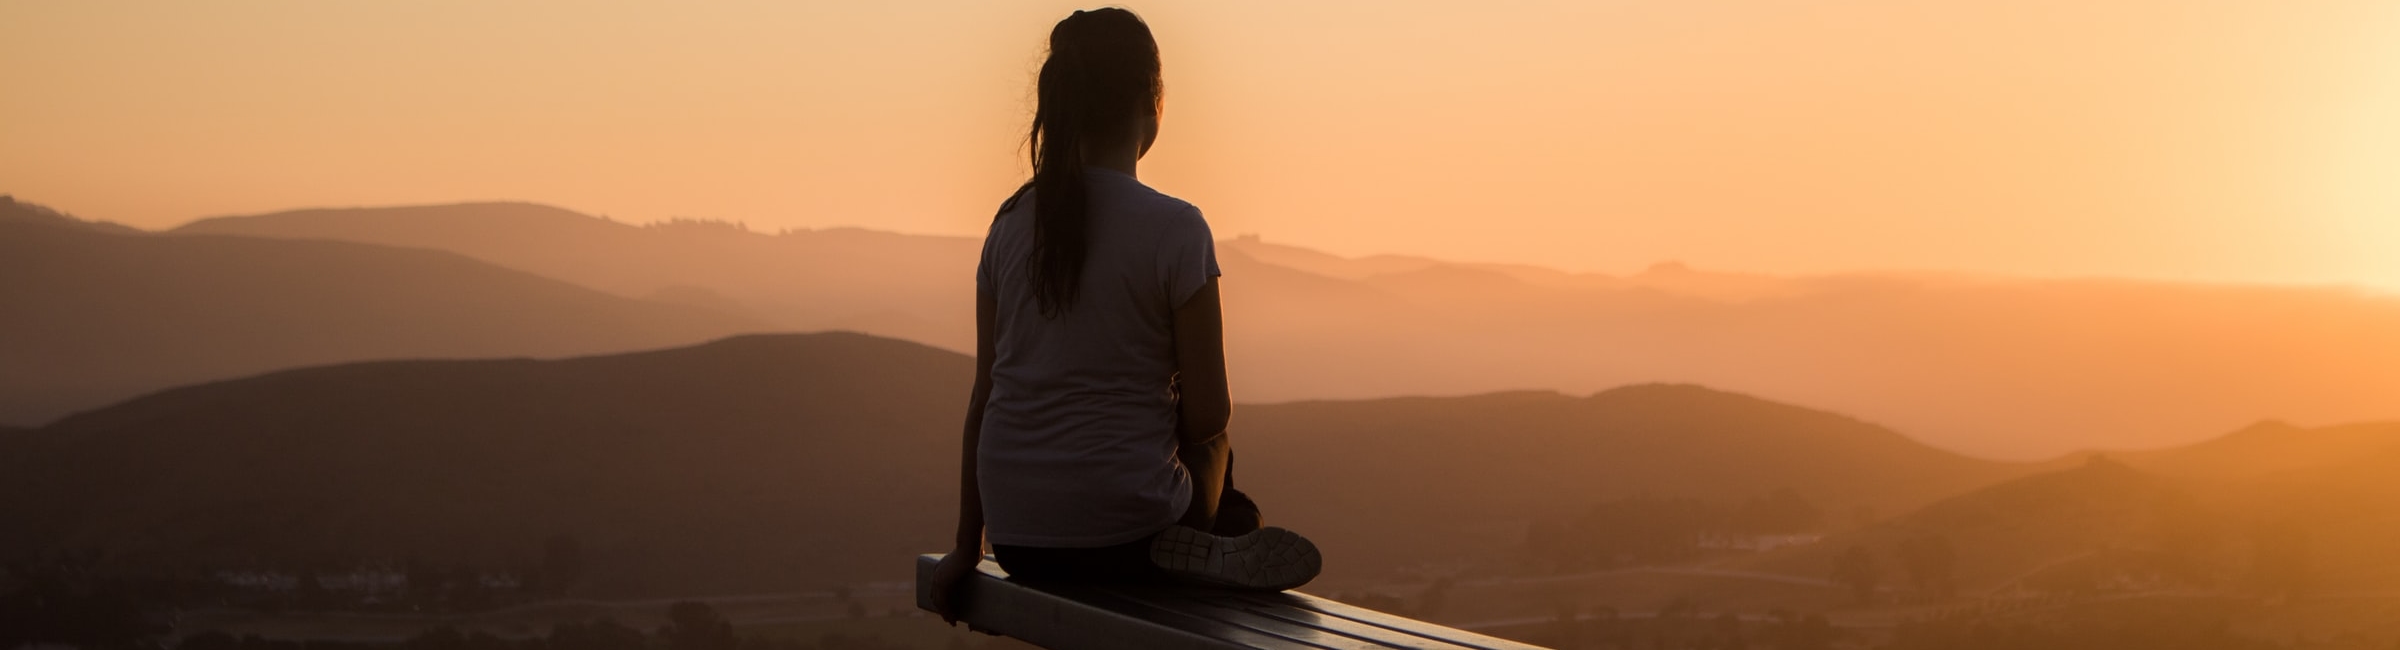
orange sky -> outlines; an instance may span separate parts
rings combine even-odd
[[[1217,229],[1352,254],[1399,252],[1623,273],[1666,258],[1711,268],[1787,272],[1904,268],[2034,274],[2362,283],[2400,290],[2400,91],[2400,3],[2387,1],[2019,0],[2000,2],[1693,0],[1646,2],[1212,2],[1136,3],[1163,41],[1169,85],[1167,129],[1143,172],[1151,183],[1202,205]],[[90,217],[160,228],[202,216],[303,207],[522,198],[638,222],[681,216],[740,220],[759,228],[853,225],[921,233],[975,234],[1023,171],[1017,150],[1043,34],[1073,4],[1053,2],[794,3],[437,2],[8,2],[0,17],[0,191]]]

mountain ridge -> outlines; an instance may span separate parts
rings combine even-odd
[[[504,268],[451,252],[336,241],[299,241],[216,235],[163,235],[73,226],[81,221],[11,203],[0,231],[0,299],[12,307],[0,322],[0,370],[0,418],[28,425],[159,388],[298,366],[367,358],[557,355],[684,343],[765,326],[709,310],[612,296],[570,283]]]

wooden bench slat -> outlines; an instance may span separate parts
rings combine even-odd
[[[1120,648],[1142,648],[1146,650],[1235,650],[1247,648],[1282,650],[1329,650],[1183,614],[1132,605],[1130,600],[1085,585],[1063,584],[1036,585],[1013,581],[988,557],[979,566],[980,575],[972,579],[959,618],[974,629],[1002,634],[1053,650],[1112,650]],[[925,588],[940,555],[921,555],[918,564],[918,607],[931,611],[930,595]]]
[[[1321,614],[1357,622],[1361,624],[1418,636],[1427,636],[1456,645],[1479,650],[1545,650],[1538,646],[1498,638],[1412,619],[1296,592],[1287,592],[1278,594],[1243,594],[1245,598],[1270,604],[1288,604]]]
[[[1241,629],[1281,642],[1328,650],[1388,650],[1389,646],[1375,644],[1356,639],[1290,625],[1279,625],[1272,621],[1261,621],[1257,616],[1224,615],[1224,608],[1206,606],[1205,601],[1163,598],[1157,593],[1126,593],[1116,592],[1123,587],[1090,586],[1090,589],[1112,606],[1156,613],[1161,618],[1191,618],[1218,625]]]
[[[1193,599],[1178,604],[1205,611],[1225,611],[1239,614],[1240,622],[1228,622],[1291,638],[1314,638],[1320,636],[1340,640],[1339,647],[1365,649],[1462,650],[1468,647],[1413,634],[1403,633],[1293,608],[1259,608],[1255,606],[1204,599]]]
[[[987,556],[968,583],[960,618],[976,629],[1002,634],[1055,650],[1142,648],[1146,650],[1212,650],[1230,648],[1257,648],[1275,650],[1541,650],[1536,646],[1506,641],[1293,592],[1260,593],[1175,585],[1117,585],[1028,583],[1009,580],[1005,571]],[[941,556],[930,554],[918,558],[918,606],[930,610],[928,581]]]

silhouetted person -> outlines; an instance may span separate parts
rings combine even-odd
[[[1314,545],[1286,529],[1266,528],[1255,504],[1231,486],[1227,387],[1216,263],[1210,229],[1195,206],[1145,187],[1136,177],[1136,164],[1155,140],[1163,105],[1159,53],[1148,27],[1129,10],[1112,8],[1077,12],[1055,25],[1037,84],[1038,105],[1029,140],[1034,178],[1003,204],[989,229],[977,275],[977,372],[965,426],[961,499],[956,545],[935,571],[930,594],[951,619],[953,587],[974,570],[987,535],[1000,564],[1015,578],[1038,580],[1145,580],[1171,577],[1239,587],[1285,590],[1316,575],[1322,562]]]

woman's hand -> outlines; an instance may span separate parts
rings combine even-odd
[[[957,599],[962,596],[969,577],[974,575],[983,557],[980,548],[960,548],[952,551],[943,557],[937,565],[931,578],[930,595],[937,612],[947,624],[955,624],[961,612]]]

